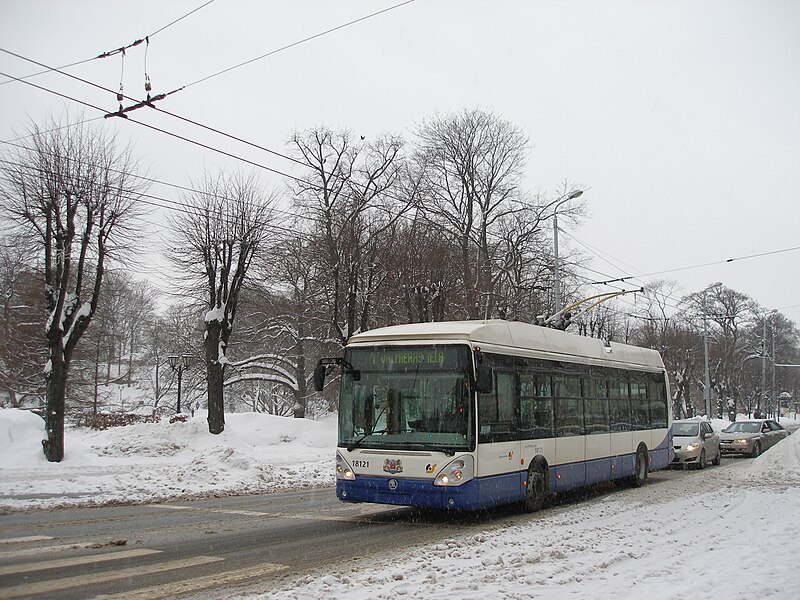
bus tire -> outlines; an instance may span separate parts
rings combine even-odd
[[[535,512],[541,509],[549,493],[549,473],[547,467],[545,466],[531,464],[528,470],[527,477],[527,482],[525,492],[525,498],[523,502],[523,507],[525,511],[530,513]]]
[[[640,487],[644,485],[647,479],[649,467],[648,452],[646,447],[644,444],[640,444],[635,455],[635,465],[634,474],[627,478],[627,482],[630,487]]]

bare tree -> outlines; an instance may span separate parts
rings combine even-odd
[[[462,277],[467,316],[473,319],[493,314],[495,301],[496,266],[492,262],[492,232],[502,219],[523,209],[519,189],[528,141],[521,129],[495,115],[479,109],[473,109],[423,122],[416,132],[420,140],[416,159],[424,178],[425,201],[424,209],[458,246],[460,254],[459,271]]]
[[[138,169],[128,148],[118,150],[113,139],[83,123],[67,128],[52,121],[44,129],[35,124],[30,127],[30,135],[13,150],[2,168],[2,196],[6,213],[14,223],[34,241],[43,261],[46,305],[48,312],[45,325],[48,360],[45,370],[47,411],[46,416],[47,439],[43,441],[44,453],[50,462],[60,462],[64,455],[65,393],[72,355],[97,309],[105,271],[110,261],[123,258],[136,202],[144,189],[143,180],[135,175]]]
[[[11,407],[21,407],[27,400],[34,399],[37,407],[45,391],[40,372],[41,364],[45,363],[43,349],[40,340],[45,314],[42,278],[35,268],[33,248],[18,236],[7,236],[0,239],[0,300],[2,307],[0,314],[0,391],[6,394]],[[6,401],[0,398],[0,406]]]
[[[296,155],[308,168],[309,176],[295,188],[297,203],[310,223],[306,229],[314,240],[315,263],[328,275],[325,281],[326,301],[330,324],[341,345],[354,333],[368,328],[376,292],[384,284],[386,273],[379,259],[386,236],[413,204],[414,193],[401,193],[399,182],[403,171],[402,140],[392,136],[383,136],[367,142],[354,140],[350,131],[337,132],[324,127],[293,135],[291,142]]]
[[[224,431],[224,410],[223,391],[225,367],[229,363],[226,352],[233,328],[240,295],[250,276],[252,262],[266,249],[268,241],[275,236],[271,225],[275,219],[272,209],[276,196],[264,193],[254,176],[238,174],[227,176],[221,172],[215,176],[207,174],[194,193],[185,197],[186,212],[173,215],[171,227],[177,239],[177,245],[169,255],[179,267],[192,291],[202,297],[206,309],[204,342],[208,395],[208,415],[209,431],[215,435]]]
[[[741,380],[743,364],[749,352],[744,342],[744,333],[746,326],[755,320],[757,305],[749,296],[725,286],[721,282],[708,286],[705,290],[688,295],[682,301],[688,317],[692,319],[699,334],[707,327],[710,335],[709,359],[709,378],[711,389],[716,392],[718,401],[715,413],[719,415],[722,411],[722,400],[732,398],[737,401],[741,395]]]

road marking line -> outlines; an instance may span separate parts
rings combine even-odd
[[[0,559],[21,558],[21,557],[60,552],[71,550],[90,549],[99,549],[108,545],[95,542],[81,542],[79,543],[53,545],[45,546],[41,546],[30,548],[22,548],[4,551],[0,551]]]
[[[201,565],[224,560],[222,557],[198,556],[188,559],[184,559],[145,566],[126,568],[95,574],[70,577],[47,581],[10,587],[0,590],[0,600],[8,600],[21,597],[28,597],[76,587],[85,586],[116,580],[143,576],[155,573]],[[127,594],[119,597],[129,597]]]
[[[358,519],[362,519],[388,512],[395,509],[375,509],[366,511],[363,509],[358,513],[354,515],[346,516],[315,514],[252,511],[240,509],[221,509],[171,505],[152,505],[173,510],[183,510],[245,516],[251,516],[265,518],[283,518],[299,520],[331,521],[348,522]]]
[[[10,538],[0,539],[0,544],[9,544],[29,542],[38,541],[42,541],[54,539],[53,537],[41,535],[35,535],[33,536],[20,537],[14,538]]]
[[[0,576],[26,573],[50,569],[76,566],[86,564],[110,561],[162,553],[162,551],[146,549],[135,549],[101,554],[97,554],[79,557],[60,559],[56,559],[48,561],[32,562],[0,567]]]
[[[256,566],[233,571],[228,571],[217,574],[198,577],[177,582],[110,595],[103,596],[103,600],[151,600],[155,598],[168,598],[190,593],[214,587],[215,588],[234,584],[240,581],[261,577],[288,570],[288,566],[270,563],[265,563]]]

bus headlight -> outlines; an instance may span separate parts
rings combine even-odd
[[[453,460],[441,470],[436,476],[433,483],[436,486],[446,486],[453,487],[461,485],[474,478],[474,461],[472,456],[465,455]]]
[[[346,480],[355,480],[355,475],[352,468],[346,460],[337,452],[336,457],[336,478]]]

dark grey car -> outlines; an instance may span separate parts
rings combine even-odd
[[[726,428],[720,435],[720,444],[723,454],[739,454],[756,457],[769,448],[791,434],[777,422],[769,419],[754,420],[736,421]]]

